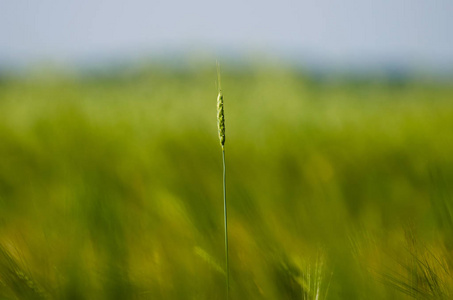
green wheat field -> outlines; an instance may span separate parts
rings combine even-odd
[[[229,246],[230,299],[452,299],[453,292],[453,83],[418,79],[392,79],[385,76],[354,78],[343,76],[314,76],[288,68],[252,66],[240,69],[222,66],[222,83],[225,105],[227,186]],[[99,74],[37,74],[19,77],[0,76],[0,299],[226,299],[222,183],[222,156],[216,125],[216,70],[214,66],[179,69],[151,66],[131,72],[118,70]]]

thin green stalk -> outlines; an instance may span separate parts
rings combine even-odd
[[[227,295],[227,299],[229,299],[229,270],[228,249],[228,225],[227,212],[226,191],[226,174],[225,155],[225,151],[224,147],[222,147],[223,169],[223,187],[224,209],[224,219],[225,241],[225,251],[226,269],[226,273]]]
[[[229,273],[228,250],[228,238],[227,213],[226,190],[226,177],[225,154],[225,128],[224,105],[223,96],[221,88],[220,79],[220,68],[217,62],[218,87],[217,108],[217,121],[219,138],[222,149],[223,171],[223,187],[224,209],[224,219],[225,241],[225,249],[226,271],[226,294],[228,300],[229,298]]]

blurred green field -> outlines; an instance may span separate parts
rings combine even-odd
[[[453,297],[453,85],[411,80],[393,81],[384,77],[355,80],[339,77],[320,79],[287,69],[250,67],[242,70],[225,70],[222,74],[226,121],[227,194],[229,213],[231,299],[436,299]],[[0,299],[225,299],[222,178],[222,164],[216,124],[216,73],[214,69],[171,70],[152,66],[139,72],[113,74],[109,76],[59,76],[12,78],[5,77],[0,80]]]

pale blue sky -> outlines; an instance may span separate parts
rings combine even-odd
[[[44,60],[69,61],[88,59],[154,54],[166,50],[204,49],[215,52],[219,49],[232,49],[247,52],[258,50],[262,53],[281,55],[289,53],[297,57],[312,57],[334,63],[374,63],[389,61],[431,66],[453,66],[453,0],[328,0],[306,1],[287,0],[273,1],[240,0],[218,1],[196,0],[191,1],[95,0],[0,0],[0,61],[12,64]]]

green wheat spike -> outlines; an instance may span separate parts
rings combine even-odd
[[[223,95],[222,93],[220,79],[220,70],[219,65],[217,65],[218,77],[218,87],[219,87],[217,99],[217,121],[219,138],[222,149],[223,150],[224,150],[225,140],[225,127],[224,106]]]

